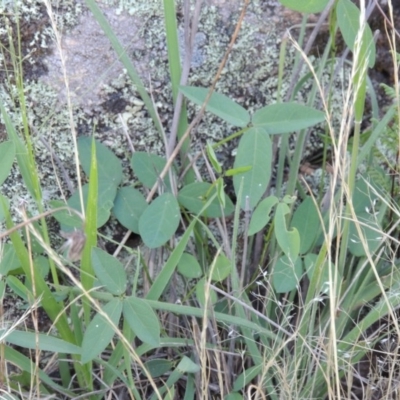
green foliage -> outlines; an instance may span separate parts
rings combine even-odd
[[[300,2],[296,0],[279,0],[282,5],[295,11],[298,11],[302,13],[318,13],[324,10],[324,9],[328,4],[329,0],[304,0]]]
[[[0,158],[2,165],[1,164],[0,177],[0,185],[2,185],[8,176],[9,174],[15,159],[15,156],[16,152],[14,143],[11,141],[7,141],[0,144]]]
[[[281,104],[273,104],[256,111],[252,118],[252,124],[256,127],[261,127],[269,134],[279,134],[295,132],[309,127],[324,121],[325,115],[323,112],[297,103],[283,103]]]
[[[144,242],[149,248],[156,248],[166,243],[176,231],[179,225],[180,215],[179,205],[176,199],[172,194],[164,193],[156,199],[146,208],[139,221],[139,231]]]
[[[216,187],[206,182],[195,182],[185,186],[179,191],[178,198],[179,203],[189,211],[195,214],[211,218],[217,218],[223,216],[228,216],[232,214],[234,209],[234,206],[230,198],[226,198],[226,202],[225,207],[222,207],[221,202],[216,194]],[[213,199],[208,207],[200,214],[200,213],[207,201],[212,198]]]
[[[353,81],[355,120],[354,134],[348,145],[335,148],[339,160],[343,160],[345,150],[351,150],[350,170],[337,175],[328,210],[320,205],[329,188],[321,186],[313,196],[307,196],[298,175],[307,129],[325,121],[331,111],[315,109],[316,82],[304,104],[291,101],[268,104],[252,113],[225,95],[202,87],[180,86],[181,72],[175,3],[164,0],[168,57],[174,105],[182,95],[207,111],[240,130],[218,144],[205,144],[206,164],[213,172],[195,181],[189,139],[179,151],[182,159],[168,160],[174,149],[169,147],[163,156],[146,151],[136,152],[124,164],[108,147],[91,137],[79,138],[77,150],[86,183],[67,199],[67,209],[61,200],[50,201],[51,211],[65,232],[81,229],[87,235],[78,273],[72,273],[73,263],[56,254],[46,234],[44,218],[35,217],[24,225],[15,226],[10,214],[10,201],[2,195],[0,216],[4,219],[11,242],[1,246],[0,273],[0,298],[11,291],[29,306],[37,298],[57,329],[51,335],[19,329],[2,330],[4,357],[24,371],[26,389],[34,378],[35,365],[8,344],[60,354],[60,374],[65,389],[42,371],[36,369],[42,393],[58,392],[70,397],[77,395],[66,389],[74,372],[81,393],[92,392],[91,399],[100,400],[108,389],[121,382],[137,399],[177,398],[194,399],[211,381],[210,359],[218,360],[218,365],[233,365],[227,384],[219,389],[224,399],[243,399],[255,381],[267,398],[324,398],[334,393],[331,378],[339,381],[370,351],[366,337],[371,329],[398,308],[399,263],[390,239],[399,235],[392,214],[396,214],[399,191],[392,189],[381,162],[387,158],[378,144],[393,139],[388,146],[397,149],[398,121],[389,129],[393,109],[361,136],[360,125],[366,94],[366,71],[359,67],[375,63],[375,47],[368,24],[360,35],[360,11],[350,0],[340,0],[332,7],[330,33],[339,28],[347,46],[355,53]],[[41,213],[43,202],[29,134],[21,139],[2,103],[1,113],[10,140],[0,144],[0,185],[6,180],[16,159],[25,184]],[[97,244],[98,228],[106,226],[111,217],[142,239],[138,250],[125,246],[129,259],[111,255]],[[86,0],[125,65],[161,135],[163,131],[152,102],[129,59],[94,1]],[[305,13],[321,12],[329,0],[281,1],[284,6]],[[240,138],[231,170],[218,158],[218,146],[236,137]],[[186,104],[181,108],[176,137],[182,138],[188,126]],[[93,382],[94,368],[102,367],[103,372],[97,396]],[[228,357],[240,350],[242,362],[234,364]],[[289,136],[297,134],[294,152],[289,151]],[[356,181],[357,167],[364,163],[366,173]],[[333,64],[324,59],[316,76]],[[58,273],[65,275],[63,286],[58,283]],[[189,169],[189,178],[181,179],[184,169]],[[297,90],[310,74],[299,79]],[[27,224],[32,231],[19,233]],[[126,177],[122,165],[131,167]],[[326,54],[333,55],[333,46],[326,49]],[[212,377],[214,386],[222,375]],[[225,190],[232,182],[234,193]],[[71,366],[62,361],[71,356]],[[288,175],[288,183],[283,184],[284,173]],[[336,146],[334,134],[329,143]],[[49,270],[54,282],[48,281]]]
[[[250,116],[247,110],[246,110],[226,96],[215,91],[211,96],[207,104],[206,109],[234,126],[240,127],[244,127],[248,125],[250,121]],[[180,87],[181,92],[190,100],[196,104],[202,106],[206,99],[208,94],[208,89],[199,87],[190,87],[186,86],[184,87]]]
[[[375,45],[372,32],[368,24],[366,24],[362,33],[362,37],[358,38],[361,31],[360,28],[360,10],[349,0],[339,0],[336,11],[337,15],[338,24],[347,46],[354,52],[358,40],[361,44],[359,50],[358,48],[360,61],[359,62],[361,66],[364,64],[364,60],[367,59],[367,63],[370,68],[374,66],[376,57]]]
[[[114,299],[102,307],[102,311],[96,314],[87,327],[83,337],[82,345],[81,362],[84,364],[91,361],[101,353],[109,344],[115,333],[115,327],[117,327],[122,313],[122,309],[123,305],[121,299]]]

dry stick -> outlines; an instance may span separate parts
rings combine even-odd
[[[238,35],[241,26],[250,0],[244,0],[244,5],[234,32],[230,42],[218,69],[205,100],[199,112],[190,124],[186,131],[176,146],[166,164],[157,181],[146,198],[146,202],[149,203],[152,199],[156,191],[160,181],[162,181],[178,154],[182,146],[192,130],[201,120],[208,102],[209,101],[226,63]],[[128,239],[132,232],[128,230],[114,254],[114,256],[117,256]]]

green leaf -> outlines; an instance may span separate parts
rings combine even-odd
[[[270,105],[260,109],[255,112],[252,119],[252,122],[255,127],[262,127],[270,134],[279,134],[295,132],[310,127],[325,120],[325,115],[323,112],[297,103],[289,102],[287,103],[279,103]]]
[[[97,228],[101,227],[109,220],[115,197],[116,197],[117,189],[113,184],[108,183],[104,180],[100,181],[99,179],[98,193]],[[78,191],[75,191],[71,198],[68,199],[67,203],[70,207],[75,209],[80,212],[81,212],[80,200]],[[89,187],[89,185],[84,185],[82,188],[85,207],[87,207],[87,202]],[[79,218],[79,226],[73,226],[69,225],[66,228],[62,227],[63,230],[71,230],[71,228],[81,228],[82,223]],[[73,222],[77,221],[76,216],[69,221]],[[54,217],[58,218],[58,212]]]
[[[275,265],[273,272],[272,281],[274,289],[278,293],[286,293],[296,289],[302,276],[303,269],[302,268],[302,262],[299,257],[294,264],[288,257],[284,255],[278,259]]]
[[[204,278],[200,279],[202,280],[199,280],[195,287],[196,297],[202,307],[207,307],[205,306],[213,305],[218,301],[218,297],[216,293],[213,289],[210,288],[208,281]],[[206,295],[207,297],[207,305],[206,302]]]
[[[155,154],[150,154],[146,152],[134,152],[131,159],[131,165],[134,172],[139,181],[147,188],[151,189],[158,180],[160,175],[164,168],[167,162],[165,158],[162,157]],[[163,181],[166,185],[169,191],[171,190],[171,186],[169,178],[169,174],[167,174]]]
[[[38,347],[42,351],[46,351],[58,353],[75,354],[81,354],[81,349],[77,346],[55,337],[42,334],[37,334],[34,332],[30,332],[14,330],[7,334],[7,329],[0,329],[0,336],[4,339],[5,334],[5,341],[14,345],[29,349],[35,350]]]
[[[239,168],[249,166],[253,168],[246,172],[234,176],[233,181],[236,194],[238,194],[243,179],[242,199],[240,199],[242,209],[246,209],[246,197],[248,197],[250,210],[254,208],[265,192],[271,177],[272,144],[269,136],[263,128],[250,128],[241,138],[238,148],[234,164],[234,168]]]
[[[210,197],[212,197],[216,192],[216,188],[207,182],[195,182],[185,186],[179,191],[178,200],[181,205],[194,214],[198,215],[201,210]],[[234,210],[234,205],[228,196],[225,197],[226,203],[225,209],[221,210],[221,205],[218,196],[213,200],[207,209],[203,212],[201,216],[205,216],[211,218],[218,218],[224,216],[228,216],[232,214]]]
[[[291,228],[296,228],[299,234],[300,238],[300,253],[304,254],[308,252],[315,241],[320,231],[321,224],[318,211],[311,197],[307,197],[299,206],[294,213],[291,223]]]
[[[159,347],[160,343],[160,324],[156,314],[146,301],[136,297],[129,297],[124,300],[123,309],[123,314],[130,327],[141,341],[155,347]]]
[[[235,381],[234,380],[233,389],[235,391],[239,391],[243,389],[254,379],[262,372],[262,365],[256,365],[244,370],[239,376],[238,375]]]
[[[222,178],[218,178],[217,182],[216,180],[217,197],[223,209],[227,208],[226,207],[226,196],[224,190],[224,183]]]
[[[212,146],[209,142],[207,142],[206,149],[207,155],[210,162],[215,170],[218,174],[221,174],[222,172],[221,164],[219,162]]]
[[[197,260],[194,256],[188,253],[183,253],[180,260],[179,260],[177,268],[179,273],[185,277],[189,279],[193,279],[202,277],[203,272],[200,265]]]
[[[1,276],[5,276],[11,271],[15,270],[20,267],[20,262],[17,256],[13,245],[8,243],[6,243],[1,246],[3,246],[2,251],[2,256],[0,264],[0,274]]]
[[[158,359],[152,359],[145,362],[145,365],[146,369],[150,374],[152,378],[157,378],[171,371],[174,365],[175,364],[171,361],[164,359],[160,358]]]
[[[354,191],[353,196],[353,205],[355,213],[357,214],[368,212],[375,213],[377,209],[378,199],[378,195],[374,193],[375,189],[378,193],[382,191],[375,185],[370,182],[367,183],[364,179],[361,179],[356,182]]]
[[[310,280],[311,281],[315,272],[316,263],[319,255],[310,253],[304,257],[304,270],[306,271],[307,275]],[[325,261],[322,266],[321,265],[322,270],[320,278],[320,283],[321,291],[325,290],[324,289],[324,285],[329,282],[329,265],[328,261]],[[335,268],[333,264],[331,264],[334,271]]]
[[[365,241],[367,250],[372,254],[377,250],[382,242],[382,229],[376,220],[376,217],[372,214],[364,212],[357,215],[362,233],[362,239],[361,239],[355,224],[352,220],[350,223],[349,241],[348,246],[349,250],[354,256],[361,257],[367,255],[363,245],[362,241]]]
[[[42,255],[38,255],[40,256],[35,257],[34,261],[35,269],[40,273],[43,278],[46,278],[49,272],[50,268],[49,259],[46,257]]]
[[[250,121],[250,116],[247,110],[245,109],[225,95],[214,92],[207,104],[206,109],[232,125],[239,127],[246,127]],[[204,103],[209,91],[208,89],[199,87],[181,86],[180,89],[185,96],[196,104],[200,106]]]
[[[201,368],[200,367],[198,364],[194,363],[191,359],[186,356],[183,356],[182,360],[179,363],[177,367],[178,370],[183,373],[189,373],[193,374],[199,372]]]
[[[115,216],[122,225],[133,232],[139,234],[139,221],[140,217],[143,213],[147,207],[147,203],[142,193],[135,189],[131,187],[123,187],[118,190],[117,195],[114,202],[114,206],[112,211]]]
[[[330,0],[279,0],[282,5],[292,10],[297,11],[303,13],[318,13],[324,10]]]
[[[89,324],[84,334],[82,345],[82,353],[81,362],[84,364],[91,361],[101,353],[105,349],[112,339],[114,335],[114,328],[109,323],[105,317],[98,313],[97,313]],[[117,327],[119,322],[122,311],[122,302],[118,299],[113,299],[102,308],[102,310],[109,318],[113,324]]]
[[[226,256],[222,255],[218,255],[213,264],[211,267],[212,268],[211,279],[214,281],[219,282],[227,278],[231,272],[232,266],[231,262]]]
[[[350,0],[339,0],[336,9],[336,14],[339,27],[346,45],[354,52],[356,42],[360,28],[360,11],[357,6],[353,4]],[[361,46],[359,56],[358,64],[362,69],[365,58],[368,58],[368,65],[371,69],[374,66],[376,57],[376,50],[372,32],[368,24],[366,22],[362,38]]]
[[[117,187],[122,181],[123,175],[121,162],[110,149],[95,139],[97,165],[98,167],[98,177],[99,181],[106,181],[110,185]],[[91,155],[92,137],[86,136],[88,137],[79,137],[78,142],[79,160],[86,175],[90,176]]]
[[[300,250],[300,238],[299,233],[295,227],[290,230],[287,229],[285,215],[291,212],[288,205],[284,203],[278,203],[276,211],[274,221],[275,235],[278,243],[280,247],[286,256],[290,258],[293,262],[297,260]]]
[[[197,223],[197,219],[193,219],[189,225],[186,229],[181,238],[179,242],[175,247],[169,257],[167,261],[160,272],[155,278],[151,287],[146,297],[149,300],[158,300],[168,285],[175,271],[177,265],[187,245],[187,244],[193,233],[193,229]]]
[[[0,175],[0,185],[2,185],[9,175],[11,169],[14,162],[16,152],[14,143],[11,141],[6,141],[0,144],[0,158],[1,162]]]
[[[180,211],[178,203],[175,197],[169,193],[164,193],[152,202],[146,209],[139,220],[139,231],[143,241],[150,248],[156,248],[166,243],[176,231],[179,225],[180,217]]]
[[[114,295],[119,296],[126,292],[127,277],[123,266],[117,259],[106,252],[98,248],[92,248],[92,252],[91,256],[92,260],[92,265],[97,277],[106,290]]]
[[[239,394],[241,393],[235,392],[231,392],[233,393],[230,393],[224,397],[224,400],[244,400],[243,395]]]
[[[15,126],[6,110],[4,101],[0,101],[0,108],[1,114],[7,133],[9,139],[13,142],[19,170],[23,178],[24,183],[33,198],[37,200],[40,195],[38,192],[37,179],[37,172],[34,164],[32,155],[25,144],[18,135]]]
[[[255,209],[252,215],[250,222],[248,234],[250,236],[260,231],[269,223],[270,219],[270,215],[272,208],[280,201],[274,196],[269,196],[261,201]]]
[[[14,293],[20,297],[26,302],[29,303],[30,299],[34,298],[33,294],[30,291],[17,277],[13,276],[8,276],[6,280],[6,282],[9,287]]]
[[[0,222],[4,221],[7,210],[9,210],[9,206],[10,204],[9,199],[0,194]]]
[[[68,210],[62,210],[56,212],[52,214],[57,221],[64,227],[82,228],[83,222],[81,218],[77,214],[72,211]],[[57,200],[52,200],[48,203],[53,210],[58,208],[68,206],[63,201]]]

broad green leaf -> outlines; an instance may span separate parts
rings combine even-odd
[[[46,278],[49,272],[50,268],[49,259],[46,257],[42,255],[38,255],[40,256],[35,257],[34,262],[36,272],[37,270],[41,275],[42,277]]]
[[[0,158],[1,162],[0,171],[0,186],[2,185],[9,175],[11,169],[14,162],[16,152],[14,143],[11,141],[6,141],[0,144]]]
[[[156,248],[161,246],[169,240],[176,231],[179,225],[180,217],[180,211],[178,203],[175,197],[169,193],[164,193],[153,201],[146,209],[139,220],[139,232],[145,244],[150,248]]]
[[[207,300],[207,306],[212,305],[213,305],[218,301],[218,297],[215,291],[212,289],[210,287],[207,280],[205,278],[201,278],[203,279],[199,280],[195,287],[196,297],[202,307],[206,307],[206,298]]]
[[[163,375],[172,371],[174,364],[173,362],[165,359],[159,358],[157,359],[151,359],[144,363],[146,369],[150,374],[152,378],[157,378]]]
[[[167,162],[165,158],[162,157],[155,154],[151,154],[146,152],[134,152],[131,159],[131,165],[134,173],[140,182],[147,188],[151,189],[158,180],[160,175],[164,168]],[[168,172],[163,181],[166,185],[169,191],[171,188],[171,186]]]
[[[234,168],[250,166],[253,167],[249,171],[235,175],[233,181],[236,194],[238,194],[243,179],[242,199],[240,199],[242,209],[246,209],[246,197],[248,197],[248,203],[251,210],[255,207],[265,192],[271,177],[272,144],[269,136],[263,128],[250,128],[241,138],[239,144],[234,164]]]
[[[112,211],[115,216],[121,224],[126,228],[137,234],[139,233],[139,219],[142,214],[147,207],[147,203],[142,193],[135,189],[131,187],[123,187],[118,190],[117,195],[114,202],[114,206]]]
[[[82,228],[83,222],[81,218],[77,214],[72,211],[68,210],[62,210],[54,213],[53,216],[63,227],[67,227]],[[62,201],[58,200],[52,200],[48,203],[52,209],[56,209],[62,207],[69,206],[66,204]]]
[[[299,257],[294,264],[288,257],[284,255],[278,259],[275,265],[273,272],[272,281],[274,289],[278,293],[286,293],[296,289],[302,276],[302,262]]]
[[[216,259],[214,260],[213,265],[209,267],[212,268],[211,279],[214,281],[219,282],[227,278],[231,272],[232,266],[231,262],[226,256],[222,255],[218,255]]]
[[[278,203],[274,219],[275,236],[280,247],[286,256],[292,260],[292,262],[296,261],[298,257],[300,250],[300,238],[299,233],[295,227],[289,230],[287,228],[285,215],[291,212],[288,205],[284,203]]]
[[[360,26],[360,11],[356,5],[349,0],[339,0],[336,9],[336,14],[339,27],[346,45],[354,52],[356,40],[359,34]],[[365,28],[362,35],[362,39],[358,62],[359,68],[363,68],[365,58],[368,58],[368,65],[371,69],[375,64],[376,54],[375,44],[372,32],[368,24],[365,24]]]
[[[123,308],[123,314],[130,327],[141,341],[157,348],[160,344],[160,324],[156,314],[152,308],[148,304],[145,300],[135,297],[129,297],[124,299]]]
[[[300,236],[300,253],[304,254],[308,252],[315,241],[320,231],[321,224],[318,211],[314,203],[313,199],[309,196],[301,203],[294,213],[291,223],[291,228],[296,228]]]
[[[103,180],[116,187],[121,183],[123,175],[121,162],[111,150],[95,139],[97,164],[98,168],[98,176],[99,182]],[[83,169],[87,176],[90,176],[91,155],[92,137],[87,136],[78,138],[78,143],[79,159]]]
[[[99,180],[98,193],[97,228],[101,227],[109,220],[115,197],[116,197],[117,189],[115,185],[109,183],[105,180]],[[70,207],[75,209],[80,212],[81,212],[79,193],[75,191],[71,198],[68,199],[67,203]],[[84,185],[82,188],[85,207],[86,209],[89,187],[89,185]],[[82,224],[80,220],[79,226],[70,226],[64,230],[71,230],[71,228],[80,228]],[[70,221],[77,221],[76,216]],[[57,220],[57,214],[56,217]]]
[[[357,215],[361,213],[374,213],[378,210],[379,206],[378,195],[374,193],[374,188],[379,194],[380,190],[376,186],[371,183],[367,183],[364,179],[361,179],[356,182],[354,191],[353,196],[353,204],[354,210]]]
[[[6,243],[1,246],[3,246],[2,251],[2,257],[0,263],[0,274],[1,276],[5,276],[11,271],[15,270],[20,267],[20,262],[16,254],[14,247],[12,244]]]
[[[205,182],[195,182],[185,186],[179,191],[178,200],[181,205],[191,212],[197,215],[205,205],[209,198],[213,196],[216,192],[216,188],[209,183]],[[225,209],[221,210],[221,205],[218,196],[214,199],[206,210],[201,215],[211,218],[218,218],[224,216],[228,216],[234,212],[234,205],[228,196],[225,197],[226,203]]]
[[[111,341],[114,335],[114,329],[103,315],[97,313],[89,324],[84,334],[82,345],[82,353],[81,362],[84,364],[91,361],[101,353],[108,345]],[[113,324],[117,327],[122,313],[122,302],[118,299],[113,299],[102,308],[102,310],[109,318]]]
[[[247,110],[245,109],[225,95],[219,93],[213,92],[212,96],[207,104],[206,109],[232,125],[239,127],[246,127],[250,121],[250,116]],[[183,94],[197,105],[201,106],[208,95],[209,89],[200,87],[182,86],[179,88]]]
[[[330,0],[279,0],[282,5],[292,10],[297,11],[303,13],[318,13],[324,10]]]
[[[34,332],[30,332],[14,330],[7,334],[7,329],[0,329],[0,335],[5,341],[14,345],[33,350],[38,347],[41,351],[46,351],[58,353],[75,354],[81,354],[81,348],[71,343],[69,343],[61,339],[43,334],[37,334]]]
[[[287,103],[279,103],[270,105],[260,109],[255,112],[252,119],[252,122],[255,127],[262,127],[270,134],[279,134],[296,132],[314,125],[325,120],[325,114],[322,112],[313,108],[292,102]]]
[[[255,209],[252,215],[250,222],[248,234],[250,236],[260,231],[269,223],[270,219],[270,214],[273,207],[280,201],[274,196],[269,196],[261,201]]]
[[[92,248],[92,265],[96,275],[100,282],[105,288],[106,290],[114,295],[119,296],[126,292],[127,278],[126,273],[123,266],[120,261],[103,250],[96,248]]]
[[[177,367],[178,370],[183,373],[188,373],[192,374],[196,373],[200,371],[200,366],[192,361],[191,359],[186,356],[183,356],[182,360],[179,363]]]
[[[368,251],[372,254],[376,251],[382,242],[382,229],[376,220],[376,217],[372,214],[371,214],[365,212],[357,214],[357,217],[359,221],[361,230],[363,234],[361,239],[357,231],[356,224],[352,220],[350,223],[349,241],[348,245],[349,251],[355,256],[359,257],[367,255],[362,242],[365,241]]]
[[[192,255],[188,253],[183,253],[178,263],[177,269],[180,274],[189,279],[198,278],[200,278],[203,274],[203,272],[199,263],[196,258]]]

